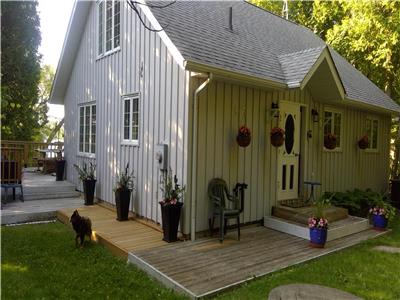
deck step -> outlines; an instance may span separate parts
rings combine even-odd
[[[275,217],[280,218],[291,221],[306,225],[308,224],[308,218],[313,215],[314,209],[312,206],[306,207],[293,208],[286,206],[281,205],[272,207],[272,215]],[[348,218],[348,210],[344,208],[336,207],[333,206],[325,209],[326,218],[332,222]]]
[[[39,193],[27,193],[24,189],[24,199],[25,201],[36,200],[51,199],[72,198],[78,198],[80,197],[80,193],[76,191],[65,191],[45,192],[43,191]]]
[[[338,239],[343,237],[370,229],[370,225],[368,219],[361,218],[353,216],[349,216],[345,219],[339,220],[340,221],[331,222],[329,227],[327,241]],[[264,226],[275,230],[296,236],[305,239],[309,239],[309,228],[304,224],[272,216],[265,216],[264,219]]]

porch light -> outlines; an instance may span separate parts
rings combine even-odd
[[[278,103],[276,103],[272,102],[271,107],[271,114],[272,116],[277,118],[278,116],[279,118],[279,107]]]
[[[316,109],[312,109],[311,112],[312,118],[314,123],[320,122],[319,121],[319,114],[317,110]]]

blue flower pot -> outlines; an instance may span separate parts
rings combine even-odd
[[[310,246],[312,247],[319,248],[323,248],[326,242],[327,238],[327,231],[328,231],[325,227],[324,229],[314,228],[310,228]]]
[[[385,229],[387,226],[387,220],[384,216],[380,215],[372,215],[372,217],[374,229],[379,230],[385,230]]]

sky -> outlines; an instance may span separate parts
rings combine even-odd
[[[41,24],[42,39],[39,51],[42,55],[42,64],[48,64],[52,66],[55,71],[57,67],[59,58],[61,53],[64,40],[72,10],[74,2],[74,0],[39,0],[39,7],[38,7]],[[58,119],[58,120],[62,119],[64,112],[63,105],[55,105],[49,104],[49,110],[48,115],[50,120]]]

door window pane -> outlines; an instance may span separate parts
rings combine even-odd
[[[290,113],[287,118],[285,124],[285,146],[286,152],[287,154],[291,154],[294,144],[294,134],[295,128],[293,116]]]
[[[283,165],[282,168],[282,190],[286,190],[286,165]]]

